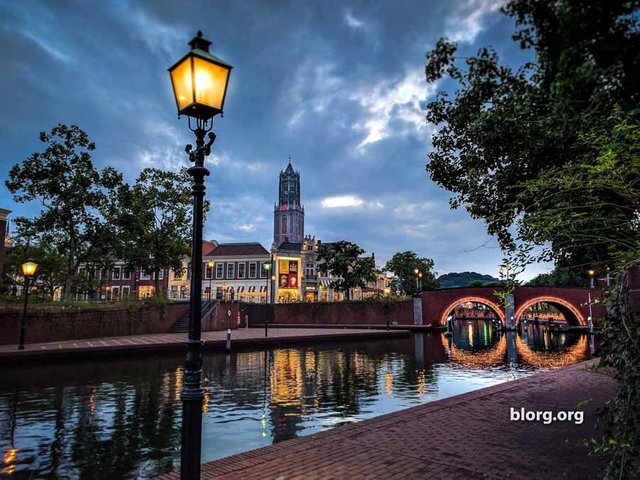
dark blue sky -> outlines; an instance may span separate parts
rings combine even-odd
[[[277,177],[290,154],[302,177],[302,198],[306,208],[305,231],[325,241],[351,240],[375,255],[381,265],[396,251],[410,250],[434,259],[438,273],[469,270],[496,275],[502,255],[481,221],[472,221],[464,210],[451,211],[448,206],[449,194],[433,184],[424,171],[433,127],[425,122],[425,105],[438,89],[452,88],[449,84],[427,85],[423,73],[426,53],[442,35],[459,41],[462,53],[474,54],[480,46],[493,45],[507,64],[518,65],[525,58],[511,39],[515,22],[499,12],[500,0],[434,1],[299,1],[289,0],[168,1],[0,0],[0,53],[2,60],[0,126],[0,206],[15,211],[11,216],[32,214],[35,205],[15,204],[3,183],[10,167],[41,147],[37,134],[60,123],[80,125],[96,144],[93,161],[100,167],[110,165],[120,170],[132,182],[144,166],[172,169],[188,164],[183,145],[193,141],[184,119],[177,120],[167,69],[188,50],[187,43],[199,28],[213,44],[212,52],[234,65],[223,118],[217,118],[214,127],[218,137],[208,165],[213,174],[206,181],[212,210],[205,226],[205,237],[223,242],[258,241],[269,248],[272,240],[273,206],[277,196]],[[550,269],[547,264],[531,267],[522,279]]]

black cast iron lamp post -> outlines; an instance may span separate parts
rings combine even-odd
[[[192,269],[190,296],[190,317],[183,385],[181,395],[183,405],[182,416],[181,461],[181,479],[195,480],[200,478],[202,422],[202,408],[204,393],[201,382],[202,370],[202,350],[201,331],[203,262],[202,257],[203,207],[205,192],[204,177],[210,173],[204,166],[204,160],[210,153],[216,135],[211,131],[213,118],[222,113],[230,72],[233,67],[208,52],[211,42],[203,38],[200,30],[190,43],[191,50],[169,70],[178,111],[178,115],[187,115],[189,122],[189,127],[195,134],[197,146],[187,145],[185,149],[193,166],[187,170],[192,178],[193,208]],[[205,135],[208,131],[208,142],[205,143]]]
[[[25,284],[24,303],[23,312],[21,317],[20,328],[19,342],[18,349],[23,351],[25,340],[25,331],[26,327],[25,324],[27,312],[29,285],[31,277],[35,274],[38,266],[33,260],[29,259],[21,265],[22,275],[23,273]]]

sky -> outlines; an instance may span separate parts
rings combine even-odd
[[[115,166],[131,184],[143,168],[178,169],[189,164],[183,145],[194,142],[185,117],[178,119],[167,69],[188,52],[188,43],[200,29],[213,44],[210,52],[233,65],[223,116],[213,121],[217,139],[207,165],[212,174],[207,179],[207,195],[212,207],[205,224],[204,237],[222,242],[258,241],[269,249],[273,240],[273,210],[277,195],[279,171],[286,167],[289,155],[301,176],[302,203],[305,207],[305,232],[323,241],[349,240],[374,253],[380,266],[396,252],[410,250],[434,260],[437,273],[473,271],[496,276],[504,255],[481,221],[471,219],[464,209],[451,211],[448,202],[451,195],[431,181],[425,170],[435,126],[426,123],[426,105],[439,90],[454,92],[456,86],[447,80],[428,85],[424,78],[425,55],[443,35],[459,43],[460,55],[474,55],[481,46],[493,46],[505,64],[516,66],[528,58],[511,39],[516,23],[500,12],[500,0],[323,0],[218,0],[214,1],[120,0],[88,2],[83,0],[0,0],[0,91],[4,92],[0,112],[0,207],[12,210],[10,217],[33,214],[37,204],[16,204],[4,184],[11,166],[43,148],[37,136],[60,123],[79,125],[97,145],[92,157],[97,167]],[[553,267],[548,264],[531,265],[519,278],[526,280]]]

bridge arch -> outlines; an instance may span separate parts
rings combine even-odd
[[[529,299],[520,305],[516,305],[515,319],[517,320],[521,318],[526,310],[530,307],[538,303],[545,302],[550,304],[557,308],[565,317],[568,323],[576,323],[579,325],[583,326],[587,324],[586,319],[579,309],[569,302],[556,296],[540,296]]]
[[[482,304],[490,308],[494,314],[498,317],[503,325],[505,324],[505,315],[502,307],[498,305],[498,304],[483,297],[475,296],[462,296],[450,303],[442,312],[439,321],[439,325],[446,325],[447,318],[451,311],[455,309],[455,307],[461,304],[469,302],[473,302]]]

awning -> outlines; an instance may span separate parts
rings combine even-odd
[[[325,287],[329,287],[331,282],[329,279],[320,279],[320,284]]]
[[[238,293],[243,293],[244,291],[244,286],[239,286],[237,290]]]
[[[266,286],[260,286],[260,292],[265,292],[266,290]]]

